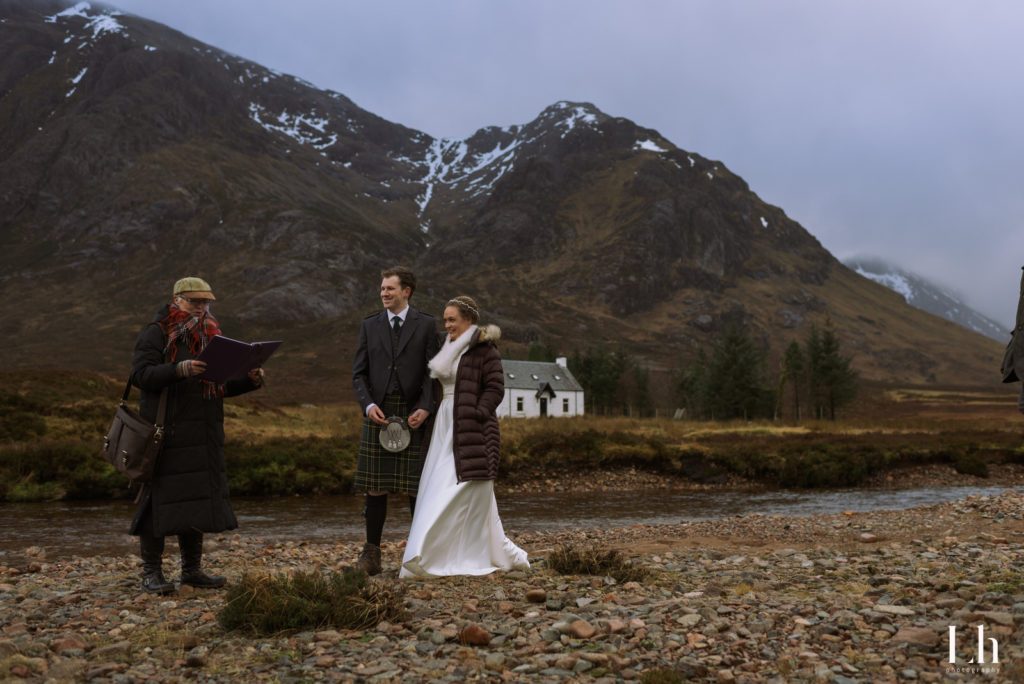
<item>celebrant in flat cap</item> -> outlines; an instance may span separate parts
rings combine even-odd
[[[381,272],[380,298],[385,310],[366,317],[361,324],[357,349],[353,364],[353,389],[365,416],[363,425],[353,488],[366,493],[365,505],[366,541],[355,567],[371,575],[378,574],[382,571],[380,546],[386,517],[389,493],[409,495],[410,510],[414,511],[422,460],[421,450],[424,437],[424,426],[430,414],[433,398],[432,380],[427,371],[427,363],[438,349],[438,335],[434,317],[411,308],[409,303],[416,286],[415,275],[405,267],[395,267]]]
[[[212,337],[222,332],[209,307],[216,299],[208,282],[195,276],[179,279],[173,286],[171,303],[164,305],[138,336],[133,356],[132,383],[141,389],[140,415],[150,421],[155,421],[162,392],[167,391],[164,447],[157,461],[152,481],[143,486],[129,533],[139,536],[143,564],[142,589],[147,593],[168,594],[176,589],[161,573],[165,536],[177,535],[181,559],[181,584],[215,589],[226,584],[226,577],[207,575],[202,569],[203,535],[237,528],[237,523],[229,497],[224,460],[223,397],[238,395],[259,388],[263,382],[262,368],[252,368],[244,378],[219,385],[199,378],[207,366],[197,358]]]

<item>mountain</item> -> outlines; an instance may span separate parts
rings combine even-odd
[[[1011,325],[1000,324],[967,306],[962,300],[961,295],[929,281],[921,276],[911,273],[878,258],[861,256],[845,259],[843,263],[861,275],[871,279],[893,290],[903,296],[906,302],[912,306],[944,318],[1002,343],[1008,343]]]
[[[0,0],[0,325],[9,366],[71,367],[123,374],[136,336],[182,275],[200,275],[214,284],[217,314],[231,337],[286,340],[274,360],[280,396],[329,398],[347,395],[358,320],[378,308],[379,268],[396,263],[413,265],[420,279],[413,305],[439,315],[447,298],[465,292],[479,299],[487,319],[502,326],[505,351],[516,356],[537,340],[566,353],[597,344],[626,350],[656,369],[671,369],[713,343],[725,325],[739,322],[775,361],[786,345],[829,319],[863,377],[895,382],[988,383],[998,372],[1000,344],[907,305],[901,297],[839,263],[808,231],[751,191],[725,164],[679,148],[657,132],[584,103],[558,102],[522,126],[483,128],[464,140],[437,139],[364,111],[348,98],[205,45],[167,27],[102,5],[54,0]]]

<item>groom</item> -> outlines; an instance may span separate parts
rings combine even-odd
[[[380,298],[386,310],[366,317],[362,322],[353,367],[353,389],[365,415],[353,488],[366,493],[366,542],[355,566],[372,576],[381,572],[381,538],[386,517],[388,493],[407,494],[413,512],[422,464],[421,447],[425,424],[433,399],[433,386],[426,365],[439,348],[435,321],[432,316],[412,309],[408,304],[417,284],[414,274],[405,267],[395,267],[381,272]],[[405,418],[411,430],[411,442],[405,449],[395,452],[385,451],[380,442],[380,429],[392,415]]]

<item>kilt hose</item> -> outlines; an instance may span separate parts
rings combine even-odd
[[[416,495],[423,463],[421,448],[425,427],[411,430],[410,446],[399,452],[389,452],[382,447],[379,441],[381,426],[364,416],[356,469],[352,487],[356,492],[386,492]],[[406,418],[410,412],[403,396],[399,394],[387,394],[380,408],[386,417],[397,415]]]

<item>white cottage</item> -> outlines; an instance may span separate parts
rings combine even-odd
[[[502,360],[504,374],[505,396],[496,413],[500,417],[527,418],[545,416],[558,417],[584,415],[584,391],[567,367],[566,357],[560,357],[554,362],[545,362]]]

